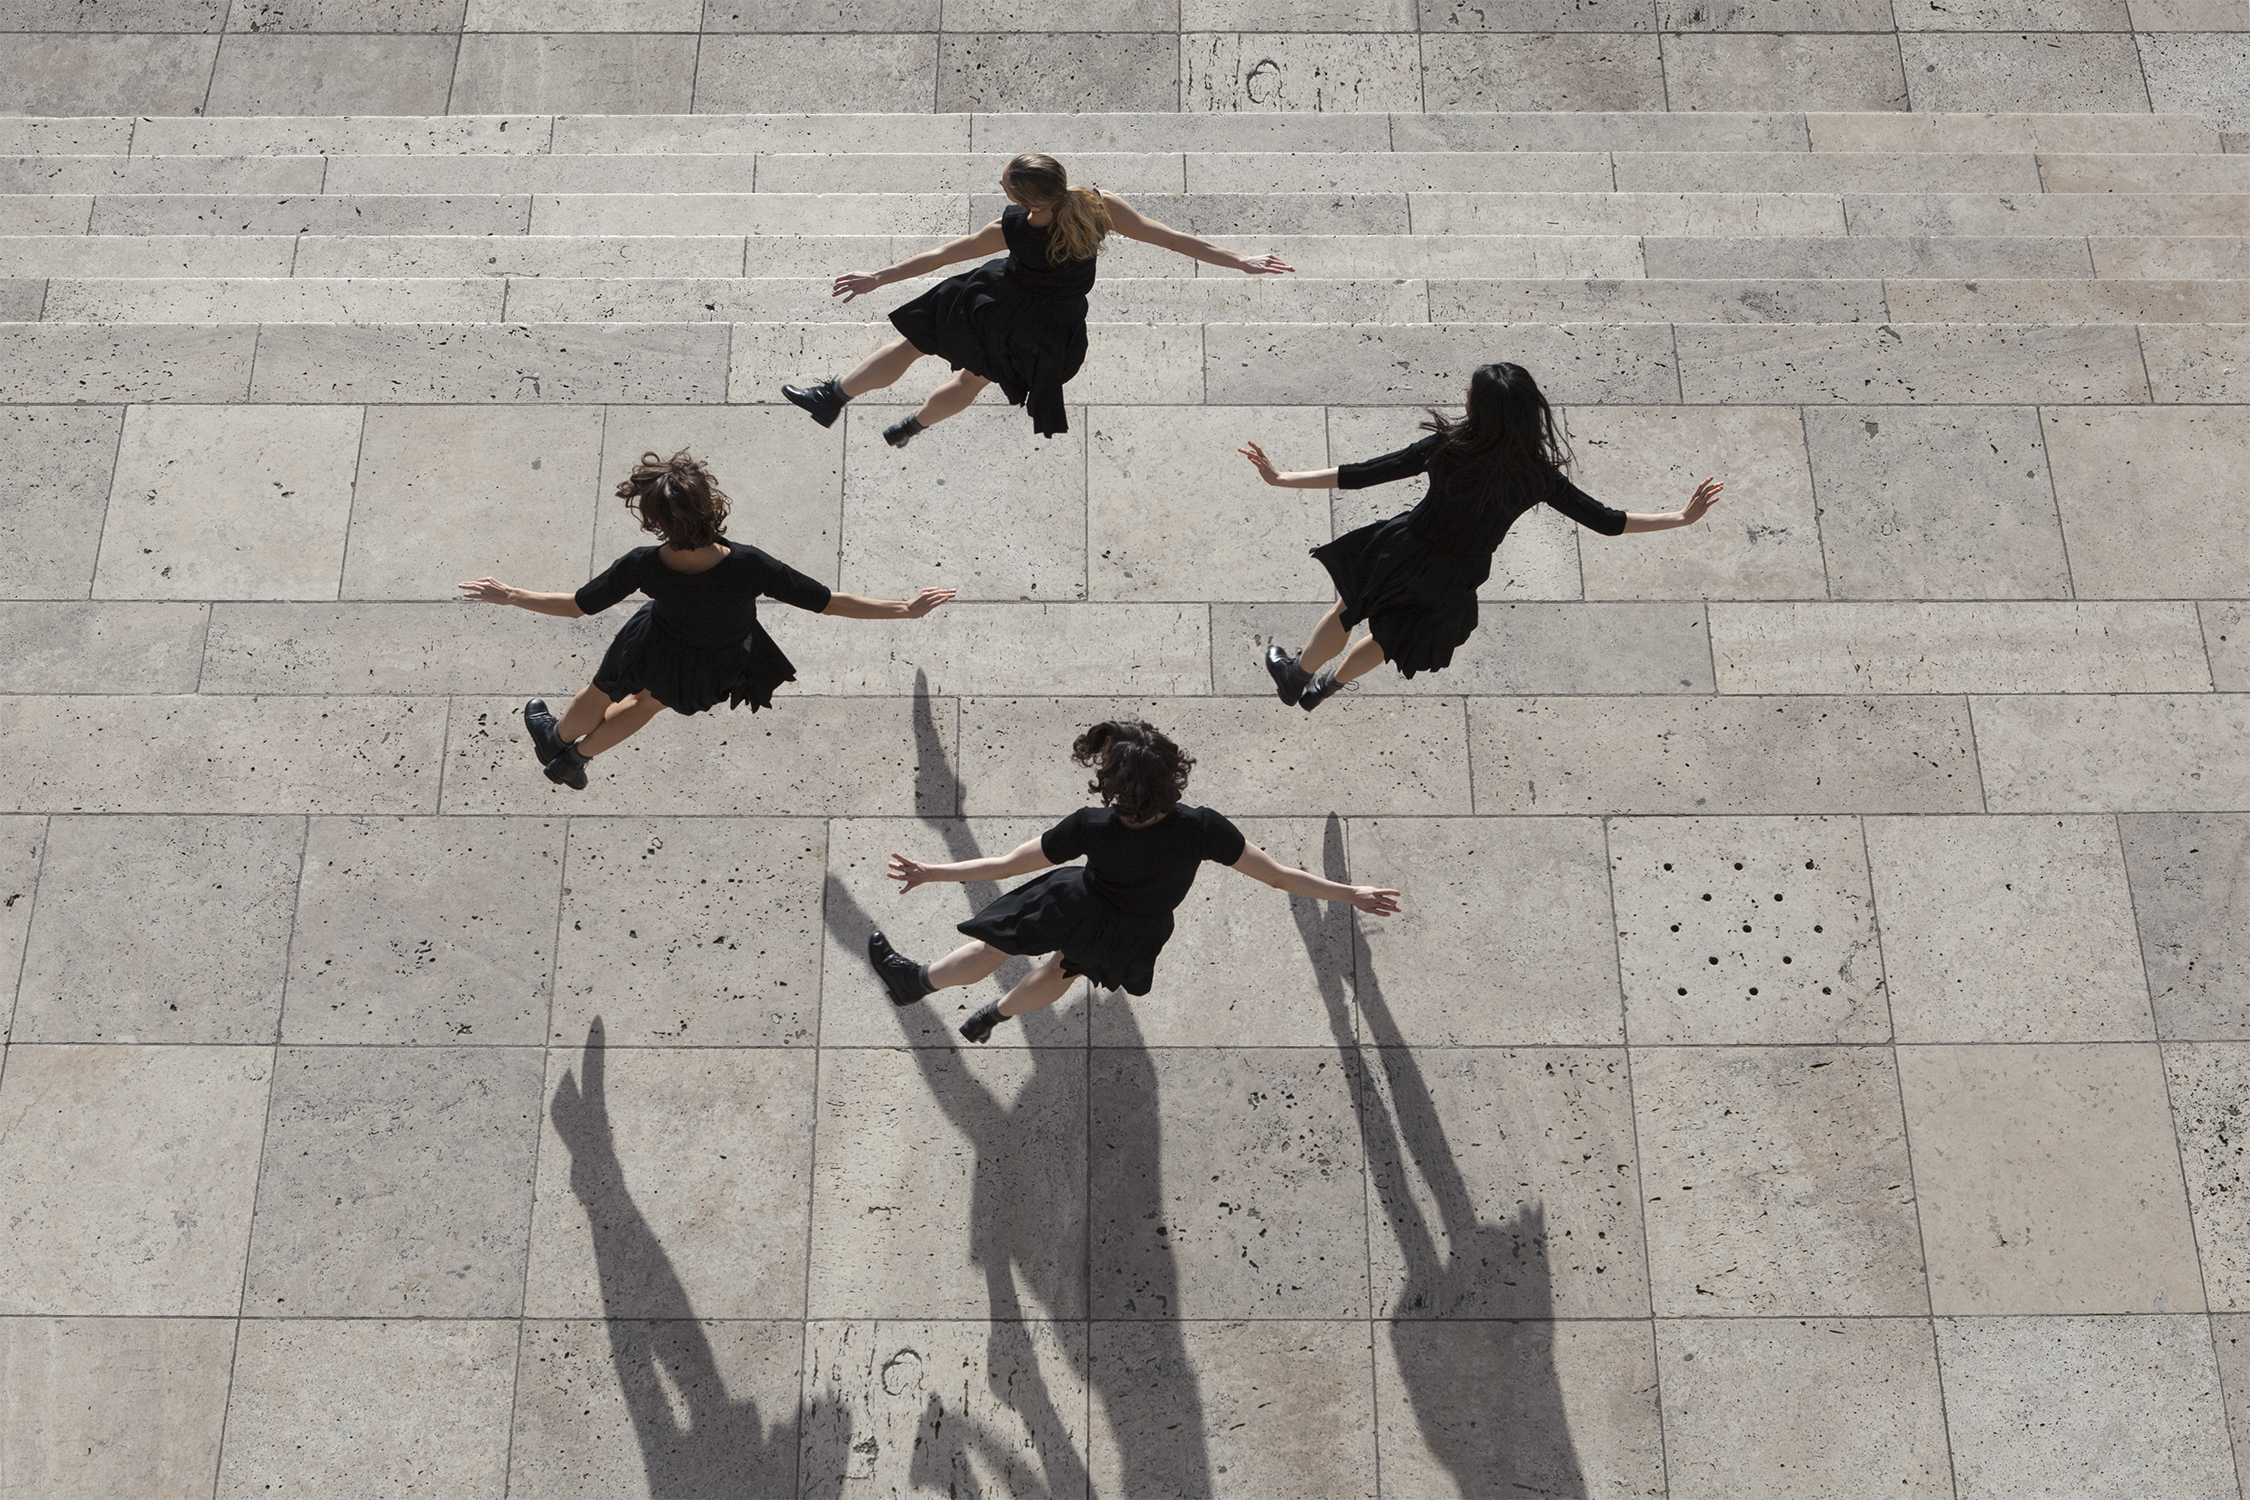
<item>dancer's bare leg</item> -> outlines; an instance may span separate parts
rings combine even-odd
[[[1349,632],[1340,619],[1346,606],[1340,598],[1321,619],[1298,658],[1298,665],[1307,672],[1314,672],[1345,647]]]
[[[1340,683],[1354,680],[1384,662],[1387,654],[1371,635],[1358,640],[1334,670],[1335,679]]]
[[[927,971],[929,983],[936,989],[964,986],[980,982],[998,970],[1009,955],[985,942],[974,940],[929,965]]]
[[[966,409],[991,382],[962,369],[934,391],[915,415],[916,422],[926,428]]]
[[[1012,1018],[1048,1007],[1064,996],[1075,982],[1075,976],[1065,974],[1061,967],[1061,955],[1053,954],[1048,956],[1041,964],[1009,991],[997,1005],[1000,1016]]]
[[[601,723],[576,742],[580,754],[591,757],[617,745],[648,723],[655,715],[664,711],[665,706],[644,690],[610,706]]]
[[[602,722],[613,702],[606,693],[590,683],[576,694],[559,720],[558,733],[565,742],[574,742],[589,733]]]
[[[843,377],[840,383],[846,394],[853,397],[894,384],[923,355],[910,341],[901,337],[882,348]]]

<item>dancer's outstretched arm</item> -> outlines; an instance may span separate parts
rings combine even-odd
[[[1152,244],[1204,262],[1254,275],[1287,273],[1295,270],[1271,253],[1253,258],[1223,249],[1208,240],[1177,230],[1141,214],[1115,194],[1104,192],[1102,197],[1114,231],[1128,238]]]
[[[1304,488],[1335,488],[1339,477],[1339,470],[1336,466],[1317,471],[1280,472],[1256,442],[1249,442],[1246,447],[1237,450],[1250,461],[1267,484],[1279,487]]]
[[[821,614],[846,618],[876,620],[919,619],[956,596],[954,589],[924,588],[909,601],[883,600],[839,592],[832,593],[828,604]]]
[[[579,618],[585,614],[572,593],[544,593],[518,589],[490,577],[459,583],[464,599],[514,606],[547,615],[565,618]]]
[[[964,883],[1005,879],[1052,867],[1053,862],[1046,857],[1041,838],[1033,838],[1004,856],[986,857],[949,863],[927,864],[894,852],[890,857],[886,874],[898,884],[901,895],[925,883],[936,882]]]
[[[1371,915],[1386,916],[1398,913],[1400,892],[1394,889],[1348,885],[1325,879],[1298,868],[1283,865],[1256,844],[1246,844],[1244,851],[1231,868],[1251,878],[1289,893],[1322,900],[1346,902]]]
[[[1680,511],[1663,513],[1627,513],[1623,529],[1625,533],[1653,532],[1696,524],[1715,505],[1717,496],[1725,486],[1714,478],[1706,478],[1697,488],[1685,506]]]
[[[1006,249],[1001,223],[997,219],[973,235],[959,238],[937,248],[908,258],[876,273],[845,273],[837,276],[832,283],[832,297],[842,297],[847,303],[882,286],[912,279],[957,262],[1000,254]]]

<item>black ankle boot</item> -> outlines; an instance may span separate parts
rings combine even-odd
[[[845,393],[838,379],[832,377],[817,385],[809,387],[786,386],[782,388],[784,396],[794,404],[807,411],[824,428],[833,425],[851,398]]]
[[[888,444],[896,448],[903,448],[918,434],[927,429],[912,415],[885,429],[883,436]]]
[[[542,765],[549,765],[562,754],[564,743],[560,736],[558,723],[542,699],[534,698],[525,704],[523,716],[535,754]]]
[[[916,963],[895,952],[882,932],[876,929],[870,933],[866,944],[869,960],[884,984],[894,1005],[904,1007],[917,1003],[936,988],[929,982],[927,966]]]
[[[1270,646],[1266,654],[1265,664],[1276,685],[1278,696],[1285,705],[1297,705],[1303,692],[1313,679],[1311,674],[1303,669],[1296,658],[1279,646]]]
[[[971,1043],[982,1044],[987,1042],[996,1026],[1007,1018],[1000,1013],[997,1002],[992,1002],[971,1016],[959,1029],[961,1035]]]
[[[588,783],[586,769],[589,759],[573,744],[561,744],[560,753],[545,766],[545,774],[549,780],[574,790],[586,790]]]
[[[1297,699],[1297,705],[1308,712],[1316,708],[1321,702],[1343,690],[1346,685],[1337,682],[1332,668],[1324,668],[1303,687]]]

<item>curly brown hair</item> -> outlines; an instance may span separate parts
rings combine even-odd
[[[1131,823],[1147,823],[1163,816],[1179,803],[1195,760],[1162,733],[1141,720],[1099,722],[1080,735],[1073,744],[1072,757],[1079,765],[1096,767],[1089,789]]]
[[[719,541],[730,510],[729,499],[718,487],[708,468],[684,449],[666,461],[652,451],[643,453],[629,477],[618,485],[615,493],[637,517],[642,531],[658,535],[676,549],[691,552]]]

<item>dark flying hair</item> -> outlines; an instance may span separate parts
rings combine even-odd
[[[1089,789],[1131,823],[1146,823],[1167,814],[1180,800],[1195,760],[1154,727],[1138,720],[1099,722],[1080,735],[1073,744],[1073,759],[1079,764],[1096,768]]]
[[[630,476],[618,485],[615,493],[638,518],[642,531],[661,536],[670,546],[683,551],[697,550],[720,540],[730,507],[728,498],[718,487],[708,468],[683,449],[666,461],[653,452],[644,452]]]
[[[1470,381],[1466,415],[1457,421],[1432,409],[1422,428],[1443,438],[1437,458],[1452,467],[1481,469],[1488,477],[1484,492],[1489,496],[1504,488],[1549,483],[1549,476],[1567,471],[1573,459],[1546,399],[1529,372],[1515,363],[1501,362],[1478,367]]]

